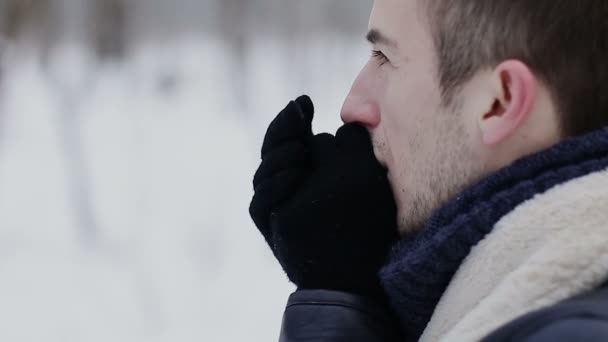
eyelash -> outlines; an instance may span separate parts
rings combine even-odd
[[[383,52],[378,50],[372,50],[372,57],[378,59],[380,63],[380,67],[388,62],[390,62],[389,60]]]

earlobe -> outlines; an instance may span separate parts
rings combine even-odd
[[[536,78],[528,66],[521,62],[516,60],[510,60],[502,63],[495,69],[494,73],[495,87],[495,99],[491,107],[480,119],[479,125],[482,135],[483,143],[487,145],[495,145],[504,141],[513,135],[532,111],[537,97],[537,82]]]

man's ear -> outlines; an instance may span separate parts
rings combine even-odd
[[[494,81],[492,93],[494,94],[495,100],[492,106],[479,120],[479,126],[482,136],[483,143],[487,145],[493,145],[501,143],[511,136],[521,125],[533,110],[537,97],[537,93],[538,81],[528,66],[521,62],[516,60],[508,60],[497,66],[493,73],[492,77]]]

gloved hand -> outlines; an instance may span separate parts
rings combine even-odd
[[[395,203],[386,175],[386,171],[375,158],[369,136],[365,128],[352,124],[343,125],[337,132],[335,137],[329,134],[313,135],[311,128],[314,110],[311,100],[305,95],[289,104],[271,123],[266,134],[262,149],[262,161],[253,181],[255,192],[250,207],[250,214],[291,281],[301,289],[329,289],[371,296],[383,295],[377,274],[384,262],[390,247],[398,238]]]

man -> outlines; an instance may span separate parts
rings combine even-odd
[[[249,212],[291,281],[299,287],[287,304],[281,334],[281,341],[608,341],[608,289],[602,285],[608,280],[608,128],[608,7],[605,0],[376,0],[370,18],[368,39],[373,46],[372,56],[354,83],[340,115],[346,124],[334,135],[312,135],[313,103],[305,96],[289,104],[270,125],[262,149],[262,163],[254,178],[255,193]]]

